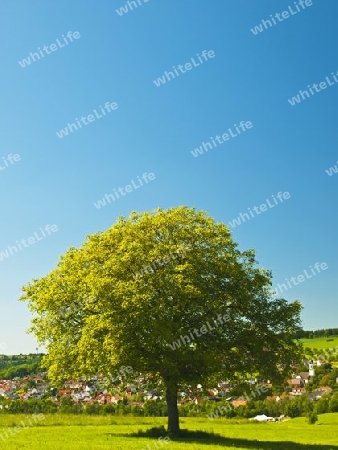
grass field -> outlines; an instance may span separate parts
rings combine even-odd
[[[323,337],[311,339],[301,339],[302,344],[303,343],[304,347],[308,347],[312,349],[315,348],[320,349],[318,350],[333,348],[338,347],[338,336],[330,336],[329,338]]]
[[[338,336],[330,336],[329,338],[323,337],[311,339],[301,339],[301,340],[305,349],[307,347],[313,349],[317,349],[319,354],[322,353],[325,355],[325,350],[330,349],[338,348]],[[336,359],[333,363],[332,361],[332,366],[338,368],[338,355]],[[310,355],[305,355],[308,356]]]
[[[181,427],[190,431],[190,436],[180,441],[172,440],[167,444],[159,444],[158,438],[152,438],[136,435],[139,430],[145,431],[150,428],[165,425],[165,418],[104,417],[97,417],[66,415],[46,415],[44,420],[34,426],[22,430],[15,435],[3,440],[0,436],[0,448],[11,450],[104,450],[108,449],[121,450],[151,450],[156,449],[181,450],[209,450],[221,448],[228,450],[232,449],[253,450],[338,450],[338,413],[321,415],[316,425],[309,425],[304,417],[286,421],[282,423],[255,423],[247,421],[219,419],[212,421],[201,418],[182,418]],[[8,431],[8,427],[19,425],[22,419],[26,424],[29,416],[19,415],[0,415],[0,435],[4,436],[4,432]]]

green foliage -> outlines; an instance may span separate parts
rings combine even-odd
[[[329,337],[336,336],[337,338],[338,334],[338,328],[321,329],[313,331],[310,331],[304,330],[300,328],[297,332],[297,336],[296,334],[297,339],[303,339],[301,338],[309,339],[320,338],[325,337],[326,339]]]
[[[175,377],[183,381],[196,381],[220,370],[221,361],[227,360],[226,370],[228,374],[244,370],[263,371],[271,375],[279,375],[278,366],[288,367],[299,349],[293,338],[299,323],[300,304],[296,302],[291,304],[281,299],[273,300],[270,295],[271,273],[261,268],[257,268],[253,250],[240,252],[232,240],[227,226],[216,222],[205,214],[185,207],[164,211],[159,209],[154,213],[132,213],[128,219],[121,217],[107,232],[91,235],[80,249],[71,248],[61,259],[57,268],[45,277],[24,287],[23,300],[27,300],[34,316],[32,329],[41,342],[47,345],[48,353],[45,359],[52,379],[68,376],[91,374],[99,370],[106,373],[118,370],[121,365],[130,366],[139,371],[158,373],[163,377]],[[226,323],[196,339],[193,346],[186,345],[173,351],[169,345],[188,332],[226,313],[230,314]],[[146,266],[175,252],[178,257],[142,276],[132,276]]]
[[[167,416],[167,407],[164,401],[155,401],[149,400],[144,403],[144,415],[147,416],[153,416],[158,417]]]
[[[321,365],[323,366],[316,367],[315,375],[311,381],[311,384],[308,385],[308,388],[312,390],[319,389],[321,385],[322,386],[329,386],[332,388],[336,388],[337,386],[336,380],[338,377],[338,368],[332,369],[331,365]]]
[[[212,419],[216,417],[231,418],[235,417],[244,418],[250,418],[260,414],[266,414],[267,416],[276,417],[283,415],[293,418],[302,416],[306,417],[315,410],[316,413],[322,415],[333,412],[338,412],[338,393],[331,396],[324,396],[315,402],[310,401],[308,397],[304,395],[291,398],[287,398],[278,402],[267,400],[261,400],[251,401],[247,406],[233,407],[227,400],[217,401],[203,400],[199,403],[189,402],[179,406],[180,417],[208,417]],[[0,404],[7,407],[0,410],[0,416],[11,414],[55,413],[62,414],[103,415],[145,417],[167,417],[167,404],[162,400],[149,400],[142,406],[119,403],[102,405],[98,403],[91,403],[79,404],[75,403],[69,398],[64,397],[61,401],[61,406],[57,407],[51,400],[29,400],[25,401],[0,399]]]
[[[335,393],[331,398],[329,404],[329,412],[336,413],[338,412],[338,393]]]
[[[137,373],[152,373],[155,379],[162,378],[166,386],[169,411],[176,408],[177,389],[180,383],[198,383],[214,375],[234,377],[239,373],[258,373],[271,379],[283,379],[294,361],[301,356],[301,345],[293,339],[299,327],[301,306],[299,302],[288,303],[285,299],[274,299],[271,290],[271,272],[257,266],[254,250],[240,251],[232,239],[228,226],[217,222],[206,214],[187,207],[181,207],[147,213],[132,212],[129,218],[121,217],[109,230],[91,235],[81,247],[69,249],[59,262],[57,268],[46,276],[25,286],[23,296],[34,316],[31,329],[49,351],[43,362],[49,367],[49,376],[54,381],[76,376],[87,376],[99,371],[104,374],[115,373],[122,366],[131,366]],[[185,343],[173,346],[182,336],[189,336]],[[191,338],[193,330],[202,330],[197,338]],[[207,327],[207,322],[217,326]]]
[[[316,410],[318,414],[324,414],[329,412],[329,400],[330,400],[329,396],[324,396],[317,401],[316,402]]]
[[[0,360],[0,379],[6,379],[11,380],[16,377],[21,378],[28,375],[35,374],[41,372],[41,367],[42,355],[12,355],[14,356],[1,355]]]
[[[43,354],[31,354],[33,353],[25,355],[24,354],[16,355],[0,355],[0,370],[19,365],[28,364],[32,364],[41,361]]]
[[[308,420],[309,424],[315,424],[318,420],[318,416],[316,412],[313,411],[308,414]]]

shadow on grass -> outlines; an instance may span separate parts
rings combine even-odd
[[[243,448],[255,450],[338,450],[338,446],[334,445],[310,444],[303,444],[290,441],[263,441],[235,438],[228,438],[214,433],[199,431],[181,430],[180,435],[178,436],[173,436],[167,433],[163,426],[149,429],[144,431],[140,429],[137,433],[127,434],[119,434],[119,436],[137,438],[151,438],[156,439],[167,436],[174,442],[191,443],[195,443],[207,445],[215,445],[226,446],[234,448]]]

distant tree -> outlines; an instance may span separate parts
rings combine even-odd
[[[322,414],[330,412],[329,411],[329,397],[327,396],[322,396],[316,403],[316,410],[318,414]]]
[[[61,406],[72,406],[74,402],[73,402],[72,398],[68,396],[65,396],[61,398],[60,403],[61,401]]]
[[[115,409],[114,405],[110,404],[107,404],[103,406],[103,410],[104,414],[113,414],[115,413]]]
[[[31,379],[30,378],[27,382],[28,389],[29,388],[35,388],[36,386],[36,381],[35,381]]]
[[[310,357],[313,356],[313,349],[309,348],[310,347],[305,347],[305,351],[306,355]]]
[[[295,400],[297,399],[292,399],[292,400],[287,402],[285,405],[284,410],[284,414],[292,418],[298,417],[301,415],[302,411],[299,402]]]
[[[165,387],[168,416],[168,432],[179,434],[179,418],[177,402],[179,386],[185,383],[193,385],[214,376],[228,379],[242,373],[257,373],[270,379],[282,379],[290,372],[290,367],[301,355],[301,346],[294,338],[299,327],[301,306],[299,302],[288,303],[285,299],[273,297],[270,271],[257,267],[254,250],[240,251],[232,239],[228,225],[217,223],[203,212],[196,212],[193,208],[179,207],[166,210],[159,209],[150,213],[131,213],[129,219],[122,217],[108,230],[90,236],[80,249],[72,248],[61,258],[57,268],[46,276],[25,286],[22,300],[27,300],[34,315],[32,329],[41,344],[46,345],[48,352],[44,362],[49,368],[49,376],[54,380],[99,372],[106,375],[118,371],[121,366],[130,366],[138,373],[152,373],[155,379],[162,378]]]
[[[308,420],[309,424],[315,424],[318,420],[318,416],[316,412],[314,411],[308,413]]]
[[[327,386],[329,384],[330,380],[330,379],[329,375],[325,375],[320,379],[319,384],[319,386]]]
[[[338,412],[338,393],[335,393],[331,398],[329,404],[329,412],[335,413]]]

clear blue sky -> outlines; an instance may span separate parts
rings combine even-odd
[[[49,272],[68,247],[81,245],[87,234],[106,229],[121,215],[128,215],[131,210],[151,210],[158,206],[166,208],[183,204],[205,210],[219,221],[228,222],[281,192],[290,192],[290,198],[233,229],[233,236],[242,249],[255,247],[260,265],[273,270],[275,284],[300,274],[317,262],[327,262],[328,269],[288,290],[284,296],[290,300],[300,298],[304,306],[304,328],[338,327],[337,287],[338,282],[337,197],[338,174],[329,175],[324,171],[337,163],[338,155],[338,136],[337,117],[338,83],[293,106],[287,100],[314,83],[319,83],[338,70],[337,0],[315,1],[298,12],[255,35],[249,29],[295,5],[293,1],[247,0],[151,0],[120,16],[115,10],[126,4],[125,0],[82,1],[78,0],[51,2],[2,0],[0,7],[1,59],[1,142],[0,165],[9,153],[20,155],[21,160],[0,171],[1,220],[0,252],[49,224],[56,224],[59,230],[0,262],[1,294],[0,343],[6,343],[8,354],[36,351],[34,336],[25,334],[31,318],[26,305],[17,301],[22,285]],[[253,128],[196,158],[190,152],[212,137],[221,135],[242,120],[252,122]],[[123,187],[145,172],[155,174],[155,180],[100,209],[92,204],[119,186]],[[204,50],[214,50],[215,57],[159,87],[152,82],[174,66],[183,65]],[[87,116],[109,101],[118,103],[117,109],[61,139],[55,134],[76,118]],[[53,44],[69,31],[81,33],[79,38],[23,68],[18,62],[39,48]]]

